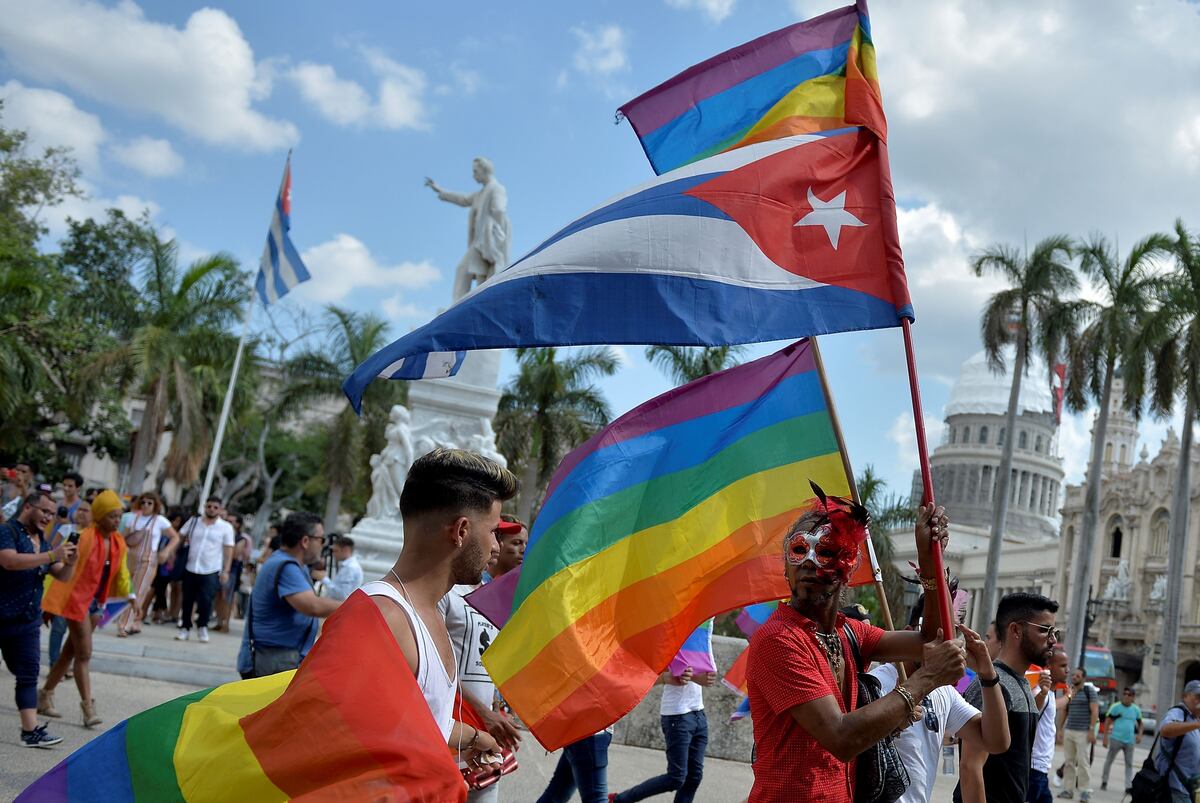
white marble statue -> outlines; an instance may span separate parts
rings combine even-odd
[[[488,418],[480,418],[481,433],[473,436],[467,441],[467,448],[507,468],[507,458],[497,450],[495,433]]]
[[[1160,604],[1164,602],[1166,593],[1167,578],[1165,574],[1159,574],[1156,578],[1150,594],[1150,602]]]
[[[410,427],[410,414],[405,406],[398,404],[393,406],[389,414],[389,422],[385,430],[386,445],[380,456],[380,468],[386,473],[388,481],[387,492],[394,493],[395,503],[385,509],[385,517],[397,517],[400,492],[403,488],[407,473],[416,457]],[[372,478],[374,486],[375,473],[373,470]]]
[[[371,470],[370,477],[372,485],[372,494],[367,504],[366,511],[367,517],[376,519],[392,517],[398,512],[399,500],[399,490],[395,485],[389,467],[383,460],[383,454],[371,455],[370,462]]]
[[[1102,596],[1104,600],[1127,603],[1132,585],[1128,561],[1122,558],[1118,565],[1116,574],[1109,578]]]
[[[479,156],[473,162],[473,177],[481,185],[481,189],[471,194],[458,193],[442,189],[430,178],[426,178],[425,185],[433,189],[441,200],[470,209],[468,233],[468,250],[456,269],[452,299],[456,301],[469,292],[474,284],[480,284],[508,265],[511,227],[507,212],[507,199],[505,187],[494,177],[494,168],[488,159]]]

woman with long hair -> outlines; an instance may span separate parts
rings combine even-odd
[[[140,633],[142,622],[151,599],[154,579],[160,562],[169,562],[173,557],[180,541],[180,535],[163,514],[163,504],[160,496],[154,491],[146,491],[137,498],[123,536],[128,547],[127,558],[131,577],[132,593],[136,595],[136,600],[120,614],[117,621],[119,637]]]

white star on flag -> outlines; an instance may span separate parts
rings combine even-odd
[[[793,225],[797,227],[804,226],[820,226],[824,228],[832,247],[836,250],[839,242],[841,228],[845,226],[858,227],[866,226],[864,222],[845,210],[846,191],[844,190],[828,202],[823,201],[815,195],[811,187],[807,191],[808,200],[812,210]]]

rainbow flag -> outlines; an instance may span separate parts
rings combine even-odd
[[[716,672],[715,660],[712,650],[712,634],[713,620],[709,619],[687,637],[676,656],[671,661],[667,670],[676,677],[682,675],[686,669],[690,667],[694,674]]]
[[[847,495],[851,486],[831,418],[827,393],[808,341],[799,341],[774,354],[701,379],[650,400],[614,422],[565,458],[552,479],[532,532],[508,620],[482,658],[502,695],[542,744],[552,750],[594,733],[620,718],[637,704],[691,633],[705,619],[743,605],[788,596],[781,558],[783,533],[811,502],[810,478],[832,494]]]
[[[656,173],[661,174],[706,157],[767,140],[863,125],[886,142],[886,128],[866,0],[763,36],[697,64],[620,107],[619,112],[630,121]]]
[[[735,622],[745,635],[750,639],[757,630],[774,612],[779,605],[779,601],[770,601],[772,602],[759,603],[745,607],[736,617]]]
[[[124,611],[130,604],[130,600],[125,599],[115,601],[111,600],[105,603],[101,613],[101,616],[96,625],[97,629],[103,628]]]
[[[356,592],[328,619],[321,637],[298,670],[198,691],[146,711],[120,723],[63,760],[16,799],[23,802],[120,803],[127,801],[279,801],[302,797],[310,799],[441,801],[465,800],[465,783],[396,642],[375,604],[363,592]]]

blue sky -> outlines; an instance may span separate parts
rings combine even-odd
[[[330,302],[388,316],[396,335],[423,322],[448,301],[451,276],[465,246],[466,211],[441,203],[421,184],[428,175],[449,189],[471,190],[471,157],[487,155],[508,190],[516,256],[610,195],[653,175],[628,125],[612,123],[617,105],[703,58],[839,3],[778,0],[653,0],[586,3],[278,3],[156,4],[0,0],[0,97],[5,97],[5,125],[29,128],[37,144],[75,147],[91,197],[46,214],[53,231],[62,232],[62,216],[95,214],[107,206],[151,210],[155,223],[179,239],[186,257],[227,249],[249,269],[256,267],[286,151],[293,147],[293,239],[316,277],[283,306],[315,310]],[[1048,234],[1102,232],[1126,244],[1181,217],[1200,227],[1200,53],[1178,44],[1200,40],[1196,5],[1182,2],[1064,2],[1023,6],[876,0],[871,12],[891,133],[890,146],[902,237],[918,319],[915,331],[927,414],[935,443],[942,408],[959,364],[978,349],[977,310],[995,284],[969,275],[968,255],[989,242],[1029,243]],[[915,461],[899,331],[826,337],[822,344],[853,462],[874,464],[897,490],[907,490]],[[631,347],[620,374],[602,385],[616,414],[669,386]],[[1091,418],[1068,419],[1060,439],[1069,477],[1079,478]],[[1150,424],[1144,434],[1153,451],[1166,425]]]

